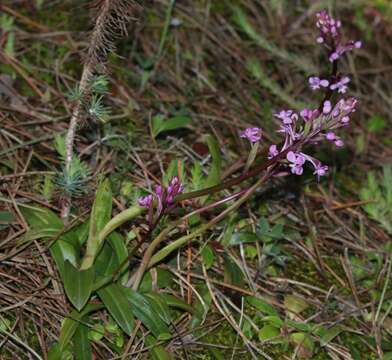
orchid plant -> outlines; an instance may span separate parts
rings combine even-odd
[[[78,312],[72,313],[64,328],[65,334],[55,349],[60,355],[65,345],[64,336],[68,339],[76,332],[74,317],[79,315],[81,320],[89,312],[100,309],[100,305],[88,304],[92,294],[97,294],[118,324],[128,335],[132,334],[134,322],[133,316],[128,310],[129,301],[134,307],[136,316],[140,316],[141,300],[145,306],[150,300],[138,292],[145,271],[161,261],[174,251],[193,240],[220,222],[246,202],[259,187],[273,177],[294,175],[301,176],[304,172],[305,165],[310,165],[317,179],[328,174],[328,167],[309,153],[305,147],[327,141],[339,148],[344,144],[337,131],[347,127],[359,101],[353,97],[346,97],[350,78],[345,74],[338,73],[338,61],[345,52],[361,47],[361,41],[345,41],[340,31],[341,22],[332,18],[325,10],[317,14],[317,26],[320,32],[316,42],[327,49],[327,61],[331,63],[331,75],[322,77],[312,76],[308,79],[311,90],[323,92],[322,99],[317,108],[305,108],[297,113],[291,109],[284,109],[273,114],[279,123],[277,131],[282,137],[281,143],[265,144],[262,129],[254,126],[244,129],[238,136],[250,142],[250,152],[239,174],[214,185],[196,191],[184,192],[185,188],[182,177],[173,176],[166,185],[156,184],[153,192],[139,198],[137,204],[112,217],[112,196],[109,181],[105,180],[99,185],[90,218],[89,229],[83,258],[79,261],[80,253],[65,246],[64,241],[54,242],[52,252],[64,282],[65,293]],[[146,213],[147,225],[138,228],[137,243],[130,252],[115,235],[115,230],[123,224]],[[191,217],[223,205],[227,205],[206,222],[188,229],[189,231],[173,240],[167,241],[173,233],[179,234]],[[127,268],[135,253],[144,244],[148,243],[136,272],[129,278]],[[180,203],[186,214],[179,218],[167,217]],[[236,189],[230,194],[219,198],[210,196],[229,189]],[[111,262],[109,270],[106,262],[111,258],[111,249],[115,250],[116,259]],[[99,262],[104,270],[97,272],[95,266]],[[154,333],[156,320],[148,323]],[[59,219],[56,223],[63,233],[63,224]],[[189,200],[198,198],[203,200],[198,202]],[[163,242],[168,243],[158,249]]]
[[[239,136],[249,141],[251,149],[242,172],[237,176],[203,189],[185,193],[183,184],[180,178],[176,176],[171,179],[167,186],[157,184],[153,193],[140,197],[137,204],[127,209],[110,219],[111,207],[106,204],[112,200],[108,180],[101,184],[93,207],[94,221],[100,221],[100,225],[92,223],[84,257],[81,262],[78,272],[74,272],[75,277],[89,276],[94,263],[106,239],[116,228],[146,212],[148,229],[141,236],[137,245],[122,262],[112,277],[106,277],[99,284],[99,288],[118,277],[135,252],[144,242],[149,244],[145,251],[138,270],[127,282],[127,286],[137,290],[146,270],[162,260],[174,251],[214,226],[246,202],[261,185],[273,177],[292,175],[299,176],[303,174],[305,165],[310,164],[317,179],[328,174],[328,166],[305,151],[306,146],[317,144],[323,141],[334,143],[337,148],[345,145],[336,131],[346,127],[350,122],[350,118],[355,111],[358,103],[357,98],[345,96],[350,80],[348,76],[338,72],[338,61],[345,52],[361,47],[361,41],[344,41],[340,31],[341,25],[340,21],[334,19],[324,10],[317,14],[317,26],[320,32],[317,42],[326,48],[328,61],[332,64],[331,74],[327,77],[312,76],[308,79],[310,88],[314,91],[323,91],[324,95],[318,107],[313,109],[305,108],[298,113],[291,109],[283,109],[273,115],[280,122],[277,132],[283,136],[282,143],[265,145],[262,134],[262,129],[258,127],[250,127],[240,132]],[[201,225],[195,230],[172,241],[156,252],[155,250],[168,238],[172,231],[188,220],[191,216],[205,212],[229,202],[233,202],[209,221]],[[218,199],[210,197],[211,202],[200,201],[197,209],[192,210],[180,218],[164,225],[162,230],[156,235],[156,231],[162,219],[181,203],[188,210],[193,203],[189,200],[208,196],[238,186],[235,192]],[[104,212],[105,221],[99,220],[102,216],[99,203],[105,204],[106,208]],[[87,301],[92,289],[85,294],[83,304]],[[73,280],[64,287],[71,287]]]
[[[236,203],[230,207],[231,211],[237,208],[264,182],[272,177],[292,174],[299,176],[303,174],[305,165],[310,164],[313,168],[313,173],[318,179],[328,173],[328,166],[303,150],[306,146],[317,144],[323,141],[333,142],[336,147],[341,147],[345,144],[335,131],[347,127],[359,101],[355,98],[342,96],[347,92],[350,79],[347,75],[338,72],[338,61],[344,53],[362,47],[361,41],[344,40],[340,30],[341,22],[331,17],[326,10],[316,14],[316,25],[319,30],[319,35],[315,41],[327,49],[327,58],[332,66],[331,74],[326,78],[312,76],[308,79],[310,88],[314,91],[324,91],[324,97],[316,109],[304,108],[298,113],[290,109],[282,110],[273,115],[280,121],[279,133],[283,135],[284,139],[281,144],[271,144],[268,149],[267,160],[252,166],[257,158],[259,145],[262,141],[262,129],[258,127],[249,127],[239,133],[240,137],[248,140],[252,146],[243,173],[238,176],[214,186],[200,190],[187,193],[183,193],[184,188],[178,177],[174,177],[167,188],[158,185],[154,194],[139,198],[139,205],[143,208],[148,210],[150,228],[148,234],[150,235],[162,215],[167,213],[182,201],[215,193],[225,189],[231,188],[253,178],[260,178],[253,186],[245,188],[232,195],[218,200],[202,209],[198,209],[197,212],[208,210],[225,202],[239,198]],[[152,265],[149,258],[144,258],[134,288],[138,286],[142,274],[147,267]],[[158,235],[158,242],[153,241],[146,256],[151,257],[154,249],[166,238]],[[181,238],[172,244],[168,245],[166,255],[184,243]],[[210,227],[222,219],[222,213],[210,223]],[[154,259],[162,259],[158,254]],[[154,210],[156,222],[153,221]],[[188,236],[187,241],[193,238]],[[259,177],[264,171],[264,176]]]

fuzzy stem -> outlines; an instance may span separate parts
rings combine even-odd
[[[88,50],[87,59],[84,65],[79,86],[81,97],[76,103],[73,110],[68,129],[65,142],[66,151],[65,160],[65,166],[66,172],[70,171],[73,157],[74,143],[77,128],[82,111],[83,100],[89,95],[89,83],[94,73],[96,66],[104,64],[108,53],[114,51],[114,47],[112,39],[117,33],[122,34],[126,32],[125,27],[130,18],[130,10],[133,4],[133,0],[104,0],[102,3],[89,43],[90,43]],[[71,205],[72,201],[71,194],[66,194],[61,211],[61,217],[66,222],[70,214]]]

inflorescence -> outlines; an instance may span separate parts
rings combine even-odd
[[[347,125],[350,120],[350,115],[356,110],[357,98],[341,98],[333,105],[329,95],[324,100],[318,109],[302,109],[298,114],[292,110],[283,110],[273,115],[281,121],[278,132],[285,135],[283,146],[279,149],[277,144],[270,145],[268,155],[269,160],[276,158],[284,151],[286,156],[284,162],[288,165],[291,173],[302,176],[304,163],[308,162],[314,167],[314,174],[318,177],[326,175],[328,167],[313,157],[300,151],[304,145],[318,143],[325,139],[334,143],[337,147],[341,147],[345,144],[334,131]],[[341,22],[332,18],[326,11],[317,12],[317,26],[321,32],[316,42],[324,45],[329,51],[328,59],[334,63],[346,51],[361,47],[361,41],[349,41],[344,44],[340,32]],[[349,76],[340,76],[333,72],[330,79],[320,78],[314,75],[308,79],[311,90],[318,90],[323,89],[340,94],[346,94],[350,80]],[[253,127],[240,132],[240,137],[246,137],[252,143],[258,140],[252,134],[261,133],[261,129]]]
[[[316,14],[317,20],[316,25],[320,32],[316,42],[322,44],[328,51],[328,59],[332,64],[332,73],[328,78],[313,76],[308,79],[310,88],[314,90],[324,90],[326,93],[319,107],[315,109],[304,108],[298,113],[290,109],[283,110],[273,115],[281,121],[278,131],[285,137],[281,145],[273,144],[269,146],[268,155],[268,167],[271,171],[271,175],[283,173],[280,168],[272,165],[282,165],[293,174],[302,176],[306,162],[313,166],[313,172],[318,178],[327,174],[328,167],[315,158],[303,152],[302,148],[306,145],[317,144],[325,140],[334,143],[336,147],[341,147],[345,144],[335,132],[339,128],[347,126],[350,121],[350,117],[356,110],[358,100],[353,97],[341,97],[334,103],[331,98],[334,93],[341,96],[347,92],[350,77],[337,73],[337,61],[345,52],[362,47],[361,41],[351,41],[344,42],[340,31],[341,22],[332,18],[325,10]],[[150,209],[150,218],[156,203],[157,218],[173,207],[177,195],[183,192],[184,188],[177,177],[173,177],[167,188],[160,185],[156,187],[154,195],[147,195],[139,199],[140,206]],[[239,136],[246,139],[252,144],[252,149],[258,151],[254,145],[262,140],[262,129],[258,127],[250,127],[240,132]]]

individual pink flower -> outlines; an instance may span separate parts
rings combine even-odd
[[[282,120],[283,124],[288,125],[288,124],[292,124],[294,122],[298,119],[298,115],[292,110],[283,110],[278,113],[274,114],[274,116]]]
[[[277,145],[276,144],[272,144],[269,148],[268,159],[272,159],[273,158],[279,154],[279,152],[277,148]]]
[[[325,134],[327,140],[334,142],[337,147],[341,147],[344,146],[344,142],[337,136],[336,135],[334,132],[330,131]]]
[[[248,128],[243,131],[240,132],[240,137],[245,138],[246,138],[252,143],[254,143],[260,141],[262,136],[262,131],[261,129],[257,127],[252,127],[254,128]]]
[[[138,201],[139,206],[145,208],[149,209],[153,201],[153,196],[151,195],[147,195],[139,198]]]
[[[306,160],[302,153],[294,153],[293,151],[289,151],[286,156],[287,160],[292,164],[289,165],[291,169],[291,172],[296,175],[302,175],[303,171],[303,166]]]
[[[350,82],[350,78],[348,77],[344,77],[335,83],[330,85],[330,89],[333,90],[337,90],[339,94],[340,93],[346,93],[348,86],[346,85]]]
[[[314,171],[313,174],[317,175],[318,179],[320,176],[324,176],[326,175],[328,171],[328,166],[326,165],[322,165],[321,163],[316,166]]]
[[[326,100],[323,104],[323,114],[327,115],[328,114],[331,112],[332,108],[331,102],[328,100]]]
[[[309,79],[309,83],[312,90],[316,90],[321,88],[319,87],[324,87],[324,88],[329,86],[329,81],[325,79],[321,79],[318,77],[310,77]]]
[[[300,115],[305,122],[314,120],[314,119],[318,117],[320,113],[318,109],[313,110],[306,108],[302,110],[301,109]]]

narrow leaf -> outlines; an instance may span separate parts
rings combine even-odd
[[[142,321],[143,324],[151,331],[154,336],[158,337],[169,334],[170,336],[170,331],[167,325],[162,319],[159,314],[160,309],[148,298],[137,292],[129,288],[123,288],[124,294],[125,292],[127,298],[132,305],[132,312],[134,313],[135,317]]]
[[[89,332],[89,327],[83,324],[79,324],[77,328],[73,337],[74,347],[74,351],[76,356],[76,360],[91,360],[92,358],[92,351],[90,341],[88,336]],[[86,319],[82,320],[86,321]]]

